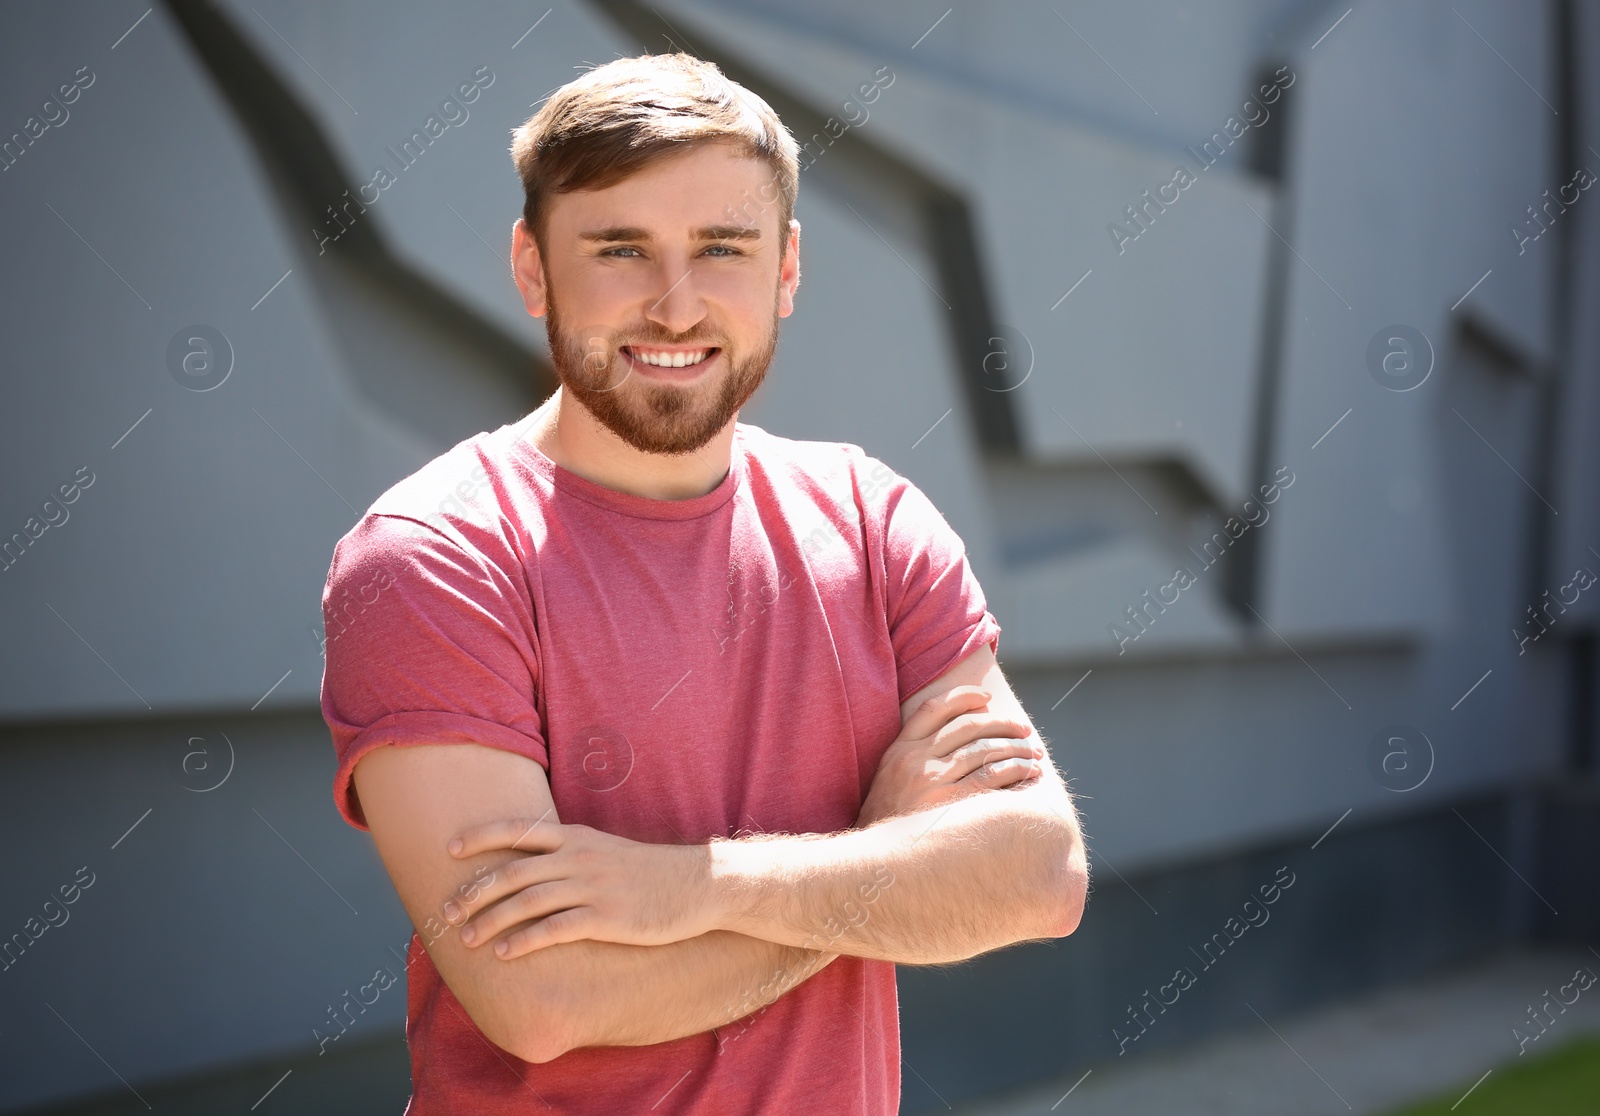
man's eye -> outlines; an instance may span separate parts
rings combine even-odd
[[[715,252],[724,253],[729,256],[738,256],[744,254],[740,250],[729,245],[725,244],[717,244],[711,246],[706,249],[707,253]]]
[[[604,256],[611,256],[621,258],[618,254],[626,252],[637,253],[637,249],[630,246],[621,246],[603,250],[600,254]]]

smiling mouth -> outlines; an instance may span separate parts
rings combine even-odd
[[[679,369],[695,368],[706,363],[720,350],[714,347],[707,347],[690,350],[667,350],[638,346],[622,346],[621,351],[634,361],[640,364],[656,368]]]

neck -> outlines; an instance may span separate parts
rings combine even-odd
[[[650,499],[679,500],[703,495],[718,487],[730,469],[735,417],[708,443],[695,452],[679,456],[644,452],[628,444],[599,422],[587,408],[560,388],[538,409],[526,438],[551,460],[568,471],[607,488]]]

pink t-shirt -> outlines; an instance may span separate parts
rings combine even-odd
[[[900,730],[900,702],[986,644],[996,647],[1000,629],[967,562],[963,544],[923,492],[854,445],[790,440],[738,423],[729,474],[709,493],[685,500],[654,500],[609,489],[558,466],[522,436],[522,423],[466,439],[382,495],[336,548],[323,600],[327,636],[322,705],[339,759],[333,794],[344,818],[366,828],[350,775],[359,757],[378,745],[472,742],[526,755],[546,770],[559,818],[648,843],[691,843],[758,832],[826,833],[853,826],[881,756]],[[579,1048],[545,1064],[526,1063],[492,1045],[465,1014],[415,935],[408,950],[408,1033],[414,1089],[409,1115],[646,1112],[707,1116],[747,1113],[883,1116],[897,1112],[900,1092],[898,1007],[893,963],[844,956],[752,1017],[658,1045]]]

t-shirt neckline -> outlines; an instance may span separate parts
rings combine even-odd
[[[744,436],[741,424],[736,423],[730,451],[730,468],[718,485],[702,495],[681,499],[655,499],[610,488],[588,479],[558,464],[535,446],[526,432],[519,433],[516,428],[525,425],[521,423],[507,427],[514,452],[535,471],[559,491],[604,509],[632,517],[662,520],[684,520],[697,518],[717,510],[731,498],[743,483],[746,470]]]

